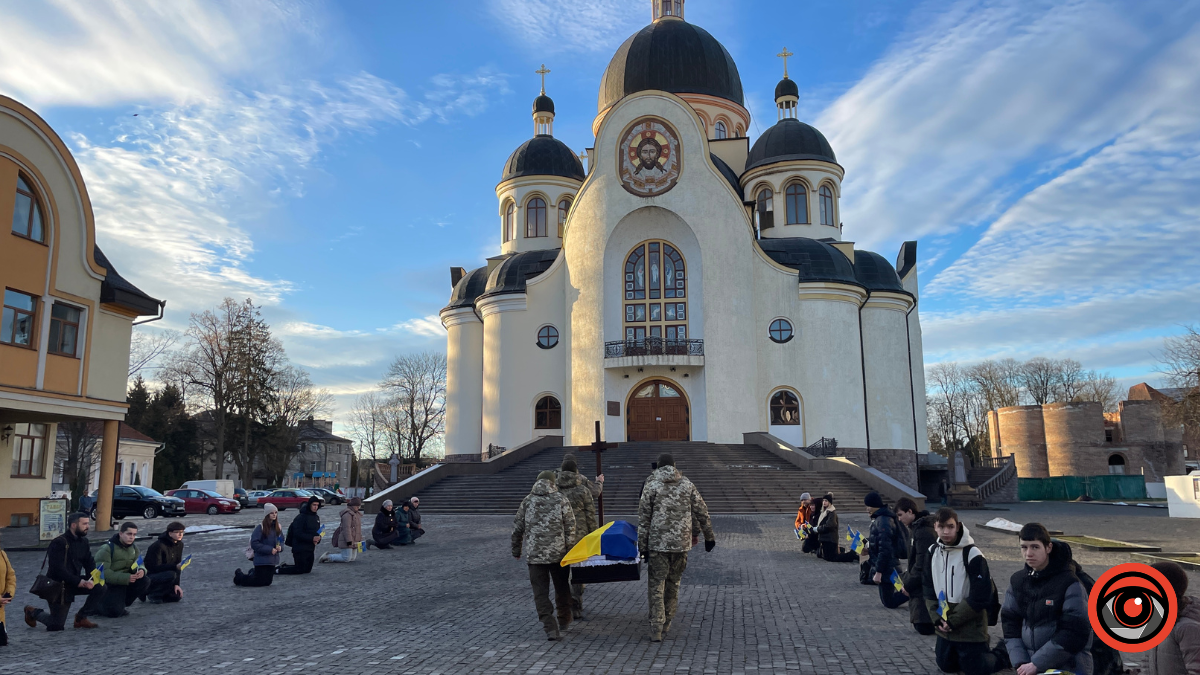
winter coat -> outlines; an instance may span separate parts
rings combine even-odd
[[[0,594],[6,594],[10,597],[15,597],[16,593],[17,583],[16,574],[6,553],[0,549]],[[5,621],[5,612],[4,605],[0,605],[0,623],[4,623],[8,625]]]
[[[524,498],[515,516],[511,542],[513,557],[520,557],[526,539],[526,559],[528,564],[558,564],[568,550],[568,544],[575,535],[575,516],[569,502],[549,479],[540,479],[535,484],[530,494]]]
[[[646,485],[639,504],[638,547],[640,551],[671,552],[687,552],[692,548],[693,520],[699,525],[706,542],[716,540],[706,505],[697,488],[674,467],[669,465],[660,467],[651,473],[651,479]]]
[[[121,543],[119,534],[114,534],[109,541],[100,547],[95,556],[96,565],[104,564],[104,578],[106,585],[127,586],[133,573],[132,566],[137,560],[139,553],[136,545],[125,546]]]
[[[321,525],[319,515],[311,511],[310,503],[315,502],[319,503],[320,499],[314,496],[305,505],[301,506],[299,512],[289,525],[287,536],[288,545],[292,548],[293,554],[297,552],[314,552],[316,547],[313,539],[319,535]]]
[[[795,529],[800,529],[804,524],[809,523],[812,516],[812,509],[811,504],[807,506],[799,506],[795,522]]]
[[[394,509],[396,526],[400,535],[395,543],[402,544],[407,544],[412,542],[412,520],[413,510],[411,504],[406,502],[399,508]],[[404,510],[407,506],[408,510]]]
[[[587,488],[593,499],[597,498],[602,494],[603,484],[587,478],[577,472],[570,472],[578,474],[582,480],[582,485]],[[564,471],[560,469],[555,471],[555,479],[556,485],[558,478]]]
[[[910,542],[908,548],[908,564],[903,583],[905,589],[911,598],[918,599],[918,601],[908,603],[910,611],[910,623],[933,623],[925,603],[919,600],[924,597],[922,583],[924,571],[929,565],[930,549],[938,539],[934,526],[936,518],[925,511],[920,511],[910,526]]]
[[[987,610],[992,600],[992,584],[987,562],[981,551],[974,544],[967,527],[960,523],[960,533],[954,544],[946,545],[939,538],[930,549],[929,564],[923,571],[922,587],[929,615],[937,622],[938,616],[938,594],[944,592],[949,606],[947,620],[951,628],[948,634],[937,632],[937,635],[953,642],[988,642]],[[971,550],[964,556],[964,551],[969,545]],[[964,567],[964,557],[968,560]]]
[[[1181,601],[1176,622],[1169,636],[1151,651],[1145,653],[1143,659],[1147,664],[1146,675],[1200,675],[1200,599],[1186,595]]]
[[[340,512],[340,525],[341,533],[338,547],[346,549],[351,548],[359,542],[363,541],[361,525],[362,521],[362,513],[354,511],[349,507],[347,507]]]
[[[280,540],[277,530],[273,528],[264,532],[261,522],[252,532],[250,545],[254,555],[253,562],[254,566],[267,565],[278,566],[280,561],[278,553],[274,550],[276,545]]]
[[[372,532],[372,537],[376,539],[380,539],[394,532],[397,527],[396,509],[394,508],[390,511],[382,507],[376,517]]]
[[[575,519],[575,533],[568,545],[568,551],[584,537],[599,527],[592,494],[586,485],[586,479],[575,471],[560,471],[556,480],[556,486],[561,494],[566,498],[571,505]]]
[[[47,549],[46,557],[48,568],[48,577],[63,583],[66,595],[65,600],[73,600],[78,593],[87,591],[79,588],[78,584],[88,578],[95,565],[87,537],[75,535],[68,531],[51,541]]]
[[[411,499],[408,503],[409,509],[409,517],[411,525],[416,529],[420,529],[421,517],[419,507],[412,504]]]
[[[1023,569],[1013,574],[1000,611],[1006,648],[1013,667],[1032,662],[1040,672],[1050,669],[1066,670],[1077,675],[1088,675],[1093,671],[1090,647],[1092,632],[1087,610],[1088,594],[1071,568],[1071,549],[1065,542],[1053,542],[1046,568],[1037,572],[1026,564]]]
[[[173,572],[175,576],[173,585],[180,585],[180,571],[178,567],[182,563],[184,545],[182,541],[177,542],[170,537],[168,533],[163,532],[147,551],[144,560],[148,576],[167,571]]]
[[[828,508],[823,508],[817,521],[816,530],[819,542],[837,544],[839,535],[839,520],[836,510],[836,506],[831,504]]]
[[[868,541],[869,562],[876,572],[882,575],[883,582],[889,582],[893,570],[898,572],[899,557],[907,554],[904,529],[893,511],[886,506],[877,509],[871,515],[871,522]]]

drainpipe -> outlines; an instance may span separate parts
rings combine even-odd
[[[867,385],[865,373],[865,344],[863,338],[862,309],[872,294],[868,288],[867,293],[867,297],[860,306],[858,318],[860,334],[860,359],[863,387],[864,409],[864,423],[866,434],[866,440],[867,460],[868,468],[871,464],[871,445],[869,431],[869,415]]]
[[[915,410],[915,383],[913,378],[912,361],[911,330],[911,326],[908,319],[911,314],[917,308],[917,302],[915,298],[913,304],[906,314],[906,337],[908,348],[908,354],[910,385],[910,401],[912,405],[912,412],[914,435],[914,452],[919,451],[919,433]]]

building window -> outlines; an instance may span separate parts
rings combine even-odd
[[[11,476],[15,478],[44,478],[44,461],[47,430],[47,424],[14,424],[13,447],[13,458]]]
[[[643,340],[647,338],[687,339],[686,277],[685,264],[681,254],[670,244],[664,241],[651,241],[638,245],[628,256],[624,271],[625,313],[625,340]],[[654,302],[628,302],[647,300]]]
[[[559,341],[559,331],[553,326],[548,325],[540,328],[537,335],[537,342],[538,346],[544,349],[549,349],[555,347]]]
[[[1114,432],[1112,428],[1105,428],[1105,442],[1112,443],[1114,439]]]
[[[49,352],[66,356],[75,357],[77,353],[76,344],[81,314],[80,310],[63,304],[56,303],[52,306],[49,342]]]
[[[800,407],[798,399],[791,391],[781,390],[772,396],[770,404],[771,425],[800,425]]]
[[[1124,457],[1118,454],[1112,454],[1108,459],[1108,464],[1109,474],[1116,475],[1124,475],[1126,463]]]
[[[545,396],[538,401],[535,407],[535,429],[562,429],[561,416],[561,406],[558,400],[552,396]]]
[[[786,343],[794,337],[792,324],[787,319],[776,319],[769,325],[769,336],[771,340],[777,343]]]
[[[572,201],[566,198],[564,198],[558,202],[558,237],[562,239],[565,225]]]
[[[744,131],[740,125],[736,127],[735,132],[735,138],[742,138],[744,134]]]
[[[822,185],[819,192],[820,225],[835,226],[834,202],[832,191],[827,185]]]
[[[760,232],[773,227],[773,195],[770,188],[764,188],[757,193],[755,210],[756,216],[756,223]]]
[[[807,187],[802,184],[797,183],[793,183],[786,188],[785,195],[787,224],[805,224],[809,223],[807,197]]]
[[[526,238],[547,237],[547,210],[546,203],[543,199],[535,197],[528,202],[526,212]]]
[[[715,139],[726,139],[728,135],[726,124],[722,121],[718,120],[714,127],[714,132]]]
[[[41,209],[34,192],[24,177],[19,175],[18,179],[15,206],[12,222],[12,230],[13,234],[39,242],[44,242],[44,229]]]
[[[4,303],[2,313],[0,317],[0,343],[4,343],[29,347],[33,346],[33,336],[35,321],[36,297],[10,289],[6,289],[4,295]]]
[[[515,237],[515,227],[514,223],[515,215],[515,206],[511,201],[507,206],[505,212],[503,224],[503,241],[506,242],[513,240]]]

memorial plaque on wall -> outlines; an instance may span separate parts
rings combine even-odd
[[[607,401],[607,415],[612,416],[619,417],[621,413],[620,412],[620,402],[612,401]]]

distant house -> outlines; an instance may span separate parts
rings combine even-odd
[[[303,420],[297,427],[298,440],[282,484],[293,487],[331,487],[335,485],[346,487],[351,485],[351,464],[353,460],[353,441],[333,433],[333,420]],[[276,478],[256,462],[252,476],[243,478],[231,457],[227,456],[222,463],[218,473],[214,449],[215,445],[212,432],[212,415],[208,410],[196,416],[201,429],[204,455],[201,465],[202,478],[233,480],[236,485],[249,489],[273,487]]]
[[[114,474],[116,485],[152,485],[156,452],[165,445],[151,438],[126,423],[120,422],[117,452],[117,461]],[[68,438],[65,426],[61,425],[58,428],[54,462],[54,483],[68,484],[70,479],[64,473],[68,455]],[[98,488],[100,467],[98,459],[103,428],[101,422],[92,422],[87,425],[87,436],[84,443],[93,444],[96,461],[93,462],[87,487],[88,492]]]

